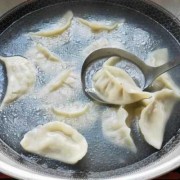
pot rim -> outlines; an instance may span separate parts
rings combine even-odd
[[[166,154],[164,158],[161,159],[156,162],[149,165],[143,168],[132,173],[131,173],[124,175],[118,177],[118,176],[110,178],[109,179],[115,180],[119,179],[134,180],[139,180],[140,178],[145,179],[151,179],[166,173],[180,166],[180,145],[177,145],[176,149],[173,150]],[[22,165],[15,162],[10,158],[4,155],[0,149],[0,172],[4,173],[10,176],[20,179],[44,180],[45,177],[47,180],[68,179],[63,177],[59,178],[48,175],[40,174],[40,172],[33,171]],[[174,15],[170,12],[165,9],[161,6],[156,3],[151,1],[152,0],[144,0],[146,3],[151,5],[157,8],[162,11],[170,17],[174,19],[179,26],[180,28],[180,20]],[[0,21],[5,20],[7,16],[8,16],[14,13],[18,10],[26,6],[32,2],[28,0],[22,3],[21,3],[4,14],[0,17]]]

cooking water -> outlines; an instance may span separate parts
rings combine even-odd
[[[65,32],[60,36],[53,38],[31,37],[28,32],[34,32],[40,29],[53,26],[62,16],[69,9],[67,5],[61,4],[41,9],[20,19],[8,28],[0,37],[0,54],[7,56],[21,55],[28,58],[31,61],[35,57],[30,53],[34,46],[34,42],[39,42],[57,54],[63,60],[67,63],[67,67],[62,67],[62,70],[73,66],[73,72],[75,73],[77,81],[80,83],[80,73],[83,62],[87,55],[85,48],[96,41],[106,39],[110,45],[119,48],[123,48],[144,60],[147,58],[149,52],[161,48],[168,48],[169,54],[169,58],[172,59],[178,54],[180,54],[179,45],[165,29],[149,18],[139,13],[123,7],[113,6],[104,4],[100,7],[92,4],[91,11],[88,7],[84,6],[79,10],[82,5],[77,3],[71,9],[76,17],[82,17],[91,20],[97,20],[101,22],[107,23],[112,21],[117,22],[121,19],[125,19],[125,23],[116,30],[109,33],[105,32],[96,33],[92,33],[88,27],[79,24],[75,18],[72,24],[72,27]],[[25,133],[38,125],[48,123],[46,122],[57,120],[47,109],[44,105],[48,105],[51,100],[55,100],[56,98],[40,98],[36,95],[46,83],[58,73],[57,71],[47,74],[40,68],[38,68],[37,83],[35,89],[31,94],[20,99],[0,112],[0,138],[20,156],[33,164],[34,168],[38,169],[36,165],[39,164],[45,173],[48,166],[47,172],[51,174],[61,174],[62,171],[70,170],[70,172],[75,172],[80,169],[83,172],[99,172],[117,169],[123,173],[128,172],[145,164],[152,161],[151,155],[157,151],[146,143],[143,139],[140,133],[135,119],[132,128],[132,135],[138,150],[136,154],[126,149],[112,144],[105,139],[102,133],[101,120],[102,122],[102,114],[108,106],[94,105],[85,118],[72,120],[66,119],[58,119],[68,123],[79,130],[86,138],[89,146],[87,155],[77,164],[73,166],[67,165],[57,161],[30,154],[22,150],[19,143]],[[82,105],[91,101],[84,95],[79,83],[73,89],[59,93],[57,99],[58,99],[57,105],[65,106],[77,102]],[[168,122],[163,145],[165,145],[177,132],[180,126],[179,116],[177,106],[174,109],[169,122]],[[7,81],[3,66],[1,63],[0,72],[0,95],[5,92]],[[180,85],[179,69],[175,69],[171,74],[176,83]],[[128,64],[120,63],[122,68],[129,72],[129,68]],[[58,11],[63,6],[64,12]],[[134,162],[138,165],[131,166]],[[146,162],[146,158],[150,158]],[[58,104],[60,101],[63,104]]]

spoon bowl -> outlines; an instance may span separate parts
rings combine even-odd
[[[106,104],[110,104],[109,103],[101,99],[97,94],[95,89],[92,84],[92,81],[93,74],[97,72],[97,70],[89,73],[88,72],[89,67],[92,66],[97,61],[104,58],[109,58],[114,56],[119,57],[122,59],[124,59],[135,65],[142,73],[144,78],[144,80],[139,80],[142,82],[138,85],[142,90],[146,90],[152,83],[157,77],[169,70],[179,65],[180,65],[180,61],[178,61],[178,58],[174,60],[157,67],[150,66],[145,63],[139,58],[133,54],[126,51],[122,49],[116,48],[102,48],[92,52],[85,60],[82,67],[81,74],[81,78],[83,89],[86,95],[92,99],[100,103]],[[88,80],[91,81],[91,82],[88,82]],[[95,67],[93,69],[97,67],[95,65]],[[89,78],[90,75],[90,80]]]

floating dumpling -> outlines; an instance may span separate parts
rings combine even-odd
[[[173,107],[175,103],[178,98],[175,93],[171,90],[167,89],[163,89],[163,90],[156,92],[155,93],[153,97],[147,100],[143,100],[146,106],[142,111],[139,122],[140,129],[145,139],[149,144],[158,149],[160,149],[162,145],[164,134],[165,128]]]
[[[38,69],[48,74],[55,74],[57,73],[66,66],[65,62],[60,59],[57,55],[52,52],[45,46],[39,43],[37,43],[34,45],[29,49],[28,50],[25,55],[30,59],[32,59],[32,62],[36,65]]]
[[[62,122],[54,121],[55,122],[46,123],[48,124],[38,126],[24,135],[24,137],[20,143],[23,148],[24,149],[29,152],[54,159],[69,164],[74,164],[76,163],[84,157],[87,152],[88,146],[88,145],[85,138],[76,130],[70,126]]]
[[[86,55],[86,56],[95,50],[99,49],[100,48],[107,47],[111,44],[110,43],[106,38],[103,38],[99,39],[92,43],[84,49],[84,55]]]
[[[101,38],[93,42],[88,46],[84,49],[83,54],[86,56],[96,50],[101,48],[110,47],[114,47],[118,48],[125,49],[124,45],[122,43],[114,41],[109,41],[109,40],[105,38]]]
[[[60,59],[46,48],[47,47],[45,47],[41,44],[39,42],[36,46],[37,50],[42,54],[44,55],[47,60],[58,62],[60,61]]]
[[[179,89],[172,79],[168,73],[164,73],[155,80],[152,85],[153,89],[157,91],[158,90],[162,90],[160,89],[166,88],[174,90],[175,93],[179,96],[180,96],[180,93]],[[168,62],[168,52],[167,48],[162,48],[164,49],[159,49],[154,51],[149,54],[147,61],[147,63],[151,65],[152,66],[159,66],[164,64]]]
[[[50,37],[60,35],[70,27],[73,17],[73,15],[72,11],[68,11],[64,16],[63,19],[67,20],[66,21],[66,22],[63,26],[56,29],[49,30],[36,32],[37,33],[33,33],[31,34],[39,36]]]
[[[126,122],[128,115],[127,111],[122,107],[120,107],[117,112],[112,112],[112,110],[107,111],[104,116],[103,119],[102,125],[103,131],[104,136],[112,143],[125,148],[129,149],[134,152],[136,152],[136,147],[132,138],[130,134],[131,130],[127,125]]]
[[[117,28],[119,24],[120,23],[114,23],[110,25],[104,25],[97,22],[91,22],[81,18],[78,18],[78,21],[87,26],[90,28],[91,28],[92,31],[97,32],[105,30],[107,31],[111,31]]]
[[[31,90],[35,83],[36,79],[36,72],[34,67],[32,63],[25,58],[19,56],[15,56],[13,57],[0,57],[0,60],[4,62],[6,69],[7,73],[8,83],[6,93],[1,105],[1,109],[2,108],[7,105],[18,99],[22,96],[26,94]]]
[[[57,90],[64,85],[69,77],[72,77],[70,76],[72,72],[71,70],[65,70],[63,71],[58,75],[43,88],[40,93],[41,95],[45,95],[52,92]]]
[[[151,97],[151,94],[147,92],[143,92],[135,83],[131,77],[123,70],[119,68],[111,66],[104,66],[102,69],[95,73],[93,77],[93,83],[99,97],[104,100],[110,103],[120,105],[133,103],[143,99]]]
[[[70,89],[71,91],[69,94],[67,91],[70,88],[64,87],[62,88],[68,89],[64,91],[67,94],[62,94],[63,89],[60,89],[59,93],[57,92],[52,93],[47,96],[46,104],[42,107],[56,119],[61,122],[64,122],[68,124],[77,129],[84,130],[89,130],[94,124],[98,119],[99,113],[99,105],[95,103],[91,102],[87,102],[79,100],[79,95],[77,98],[77,91],[74,89]],[[72,92],[73,90],[73,94],[71,94]],[[52,96],[52,97],[49,96],[53,95]]]
[[[53,113],[57,115],[66,117],[67,118],[73,118],[81,116],[85,114],[89,109],[89,105],[86,105],[82,108],[77,110],[70,112],[72,111],[65,111],[59,108],[52,107],[51,109]]]

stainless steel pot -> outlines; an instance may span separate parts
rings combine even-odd
[[[21,179],[43,180],[45,179],[47,180],[64,179],[68,177],[75,178],[101,178],[107,177],[110,179],[131,179],[135,180],[144,179],[150,179],[159,176],[172,170],[176,168],[180,165],[180,146],[179,137],[177,140],[174,136],[173,144],[175,144],[174,147],[163,154],[162,150],[162,157],[158,158],[157,156],[154,160],[155,161],[148,164],[144,160],[144,168],[143,165],[143,161],[141,164],[141,168],[134,166],[133,170],[121,175],[118,174],[118,169],[113,170],[113,172],[109,171],[104,172],[103,176],[101,176],[102,172],[94,172],[93,175],[87,173],[85,176],[77,173],[72,174],[66,177],[66,174],[59,175],[59,176],[52,173],[48,173],[48,167],[46,167],[46,172],[42,171],[40,167],[39,169],[34,168],[30,168],[34,166],[24,161],[22,157],[20,158],[15,151],[5,145],[4,142],[0,141],[0,171],[8,175]],[[153,0],[158,3],[167,9],[168,9],[174,14],[180,18],[180,4],[179,0],[167,1],[169,0]],[[10,9],[23,1],[24,0],[13,0],[15,1],[7,0],[2,0],[0,3],[0,14],[2,14],[6,11]],[[153,158],[157,155],[152,154]],[[173,17],[171,14],[169,16]],[[180,24],[178,21],[179,25],[180,28]]]

